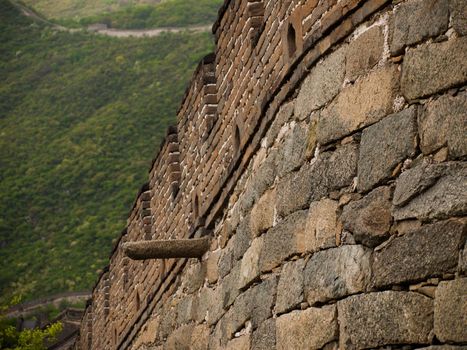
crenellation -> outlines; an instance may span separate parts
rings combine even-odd
[[[148,183],[139,191],[126,226],[111,252],[109,269],[100,276],[81,326],[78,349],[226,349],[311,349],[391,347],[396,343],[409,349],[423,345],[466,344],[465,320],[460,313],[467,303],[459,292],[464,284],[467,198],[465,191],[465,115],[467,68],[458,2],[429,1],[433,7],[418,0],[395,2],[387,0],[318,0],[284,1],[262,0],[226,0],[214,25],[216,52],[205,57],[197,67],[177,114],[177,125],[170,128],[150,169]],[[122,253],[125,242],[158,246],[161,240],[188,240],[206,236],[210,246],[201,258],[132,261]],[[420,20],[432,14],[436,29]],[[407,16],[408,9],[415,9],[416,16]],[[410,32],[406,38],[402,33],[408,25]],[[452,20],[446,26],[446,10]],[[303,331],[305,324],[316,332]],[[447,32],[454,34],[433,40]]]

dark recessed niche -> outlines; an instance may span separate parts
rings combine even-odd
[[[193,205],[193,215],[196,220],[199,216],[199,201],[198,196],[197,194],[194,198]]]
[[[238,125],[235,127],[234,142],[234,150],[237,151],[239,150],[240,146],[240,131]]]
[[[288,51],[289,57],[293,57],[297,50],[296,35],[296,31],[293,25],[291,24],[289,24],[287,33],[287,37]]]

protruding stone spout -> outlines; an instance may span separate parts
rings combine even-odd
[[[133,260],[157,259],[178,258],[201,258],[204,253],[209,249],[209,237],[204,237],[202,238],[185,239],[163,240],[142,241],[134,242],[128,242],[123,244],[124,253]]]

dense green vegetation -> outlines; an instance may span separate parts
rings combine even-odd
[[[124,227],[126,218],[139,186],[146,181],[148,167],[168,124],[174,122],[176,109],[181,99],[186,84],[200,58],[212,49],[212,37],[207,33],[195,34],[183,33],[143,39],[117,39],[83,33],[58,32],[24,18],[5,0],[0,0],[0,262],[0,295],[4,298],[13,293],[22,294],[28,299],[59,292],[90,289],[100,268],[106,264],[112,241]]]
[[[162,0],[21,0],[26,4],[32,7],[44,16],[53,19],[66,18],[70,19],[75,18],[80,18],[92,16],[105,12],[111,12],[120,10],[123,8],[146,4],[153,5],[158,3]]]
[[[106,12],[93,16],[70,19],[55,19],[56,22],[68,27],[78,27],[85,26],[96,23],[103,23],[112,28],[133,29],[164,27],[183,27],[197,25],[209,24],[215,21],[217,14],[217,10],[221,4],[221,0],[171,0],[155,6],[143,5],[128,7],[115,12]]]

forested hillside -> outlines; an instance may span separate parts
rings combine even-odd
[[[79,32],[75,33],[59,32],[31,21],[22,15],[6,0],[0,0],[0,259],[0,295],[6,299],[13,293],[22,293],[26,299],[68,290],[73,291],[90,289],[100,268],[106,265],[111,243],[124,227],[126,218],[139,186],[146,181],[148,167],[168,124],[175,122],[175,113],[189,79],[200,58],[212,50],[212,38],[209,33],[193,34],[188,33],[168,34],[146,39],[116,39]]]

